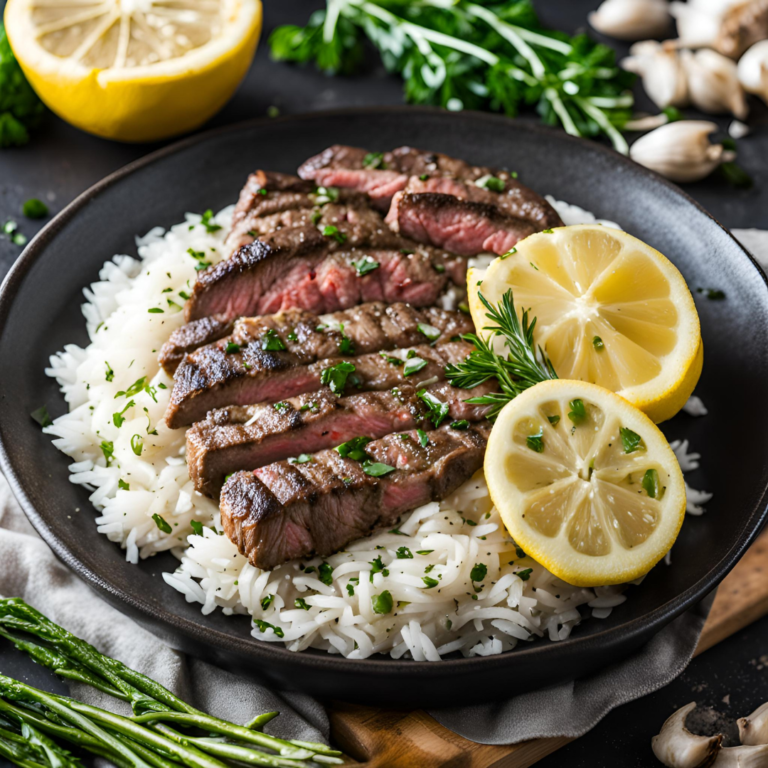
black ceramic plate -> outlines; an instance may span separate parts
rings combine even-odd
[[[717,586],[757,533],[765,517],[768,481],[768,290],[763,272],[728,232],[676,187],[599,145],[494,116],[403,108],[347,111],[254,122],[192,138],[134,163],[89,190],[62,212],[32,241],[5,281],[0,298],[0,433],[3,468],[32,523],[56,553],[103,597],[175,646],[244,672],[264,676],[272,685],[302,689],[316,695],[412,706],[461,701],[485,700],[584,675],[628,653]],[[701,469],[690,476],[690,485],[715,492],[704,517],[688,518],[673,551],[671,566],[659,565],[607,620],[586,620],[565,643],[538,642],[499,656],[423,663],[378,658],[358,662],[314,652],[296,653],[251,639],[246,618],[203,614],[161,581],[160,572],[175,568],[170,555],[130,566],[119,549],[97,533],[86,491],[68,482],[67,458],[55,449],[28,415],[45,402],[55,417],[66,409],[54,382],[43,374],[49,355],[69,342],[88,343],[80,308],[83,287],[96,279],[101,264],[114,253],[135,253],[134,234],[181,221],[185,212],[217,209],[235,200],[248,172],[258,167],[293,172],[303,159],[336,142],[384,150],[406,143],[455,155],[472,162],[515,169],[524,183],[615,221],[668,256],[677,265],[691,287],[717,287],[728,298],[713,302],[696,293],[705,347],[705,369],[697,391],[711,412],[703,420],[681,414],[663,427],[668,438],[689,438],[692,448],[702,453]]]

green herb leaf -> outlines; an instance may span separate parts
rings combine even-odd
[[[439,582],[438,580],[427,576],[421,577],[425,585],[424,589],[430,589],[438,586]]]
[[[158,529],[164,533],[168,534],[172,533],[172,528],[170,524],[159,515],[160,514],[154,513],[152,517]]]
[[[163,309],[158,307],[153,307],[148,309],[148,313],[155,314],[165,313]]]
[[[273,407],[279,414],[283,415],[291,410],[291,406],[288,402],[280,402],[274,403]]]
[[[451,422],[450,427],[457,430],[465,430],[469,428],[469,422],[466,420],[458,420]]]
[[[358,261],[351,261],[351,265],[356,269],[357,276],[361,277],[379,268],[380,267],[380,263],[376,261],[369,256],[365,256]]]
[[[111,367],[109,363],[105,361],[106,370],[105,375],[105,380],[108,382],[112,382],[114,378],[114,371]]]
[[[410,536],[407,534],[395,528],[388,531],[388,533],[396,535],[406,536]]]
[[[523,570],[516,573],[517,576],[524,581],[527,581],[530,577],[532,573],[533,569],[529,568]]]
[[[341,395],[345,388],[349,375],[356,370],[355,365],[349,362],[342,362],[323,370],[321,374],[321,384],[329,386],[331,392],[337,395]]]
[[[592,342],[594,349],[601,352],[604,348],[604,343],[600,336],[594,336]]]
[[[558,415],[555,415],[551,416],[547,416],[548,420],[551,425],[556,426],[559,422],[561,417]]]
[[[273,329],[267,329],[261,338],[261,346],[263,350],[270,351],[286,351],[287,348],[280,337],[278,335]]]
[[[294,602],[294,607],[308,611],[310,610],[310,607],[303,598],[296,598]]]
[[[383,153],[367,153],[363,160],[363,166],[370,169],[385,169],[386,165],[384,159]]]
[[[32,219],[41,219],[48,215],[49,210],[46,204],[36,198],[32,198],[24,202],[22,209],[22,212],[25,217]]]
[[[393,599],[391,593],[387,590],[378,595],[373,595],[371,598],[371,604],[373,612],[380,615],[389,614],[393,608]]]
[[[329,237],[333,237],[339,244],[343,244],[347,239],[347,235],[339,230],[337,226],[331,225],[326,225],[322,231],[323,236]]]
[[[42,427],[44,428],[50,426],[53,422],[48,412],[46,404],[30,413],[30,417]]]
[[[417,396],[425,403],[428,409],[427,417],[437,429],[448,414],[449,408],[448,404],[441,401],[425,389],[422,389],[417,392]]]
[[[380,477],[395,471],[395,468],[387,464],[373,461],[369,459],[363,462],[363,470],[365,474],[375,477]]]
[[[533,435],[528,435],[526,438],[526,443],[528,448],[538,453],[542,453],[545,449],[543,438],[543,428],[540,428],[538,433]]]
[[[585,404],[582,399],[575,399],[569,402],[569,406],[571,409],[567,415],[573,424],[577,426],[584,422],[587,416]]]
[[[431,325],[423,323],[419,323],[417,326],[418,331],[428,338],[430,342],[435,342],[440,337],[442,332],[437,328]]]
[[[265,633],[271,628],[279,639],[284,637],[284,631],[280,628],[266,622],[258,619],[253,619],[254,623],[257,627],[260,632]]]
[[[308,463],[312,461],[312,454],[302,453],[297,457],[293,457],[288,459],[289,463],[294,464],[303,464]]]
[[[429,439],[427,433],[421,429],[416,430],[419,442],[422,447],[426,447],[429,443]]]
[[[109,467],[114,458],[114,446],[113,442],[109,441],[102,441],[100,445],[101,450],[104,456],[106,462],[106,466]]]
[[[235,354],[240,352],[241,348],[239,344],[229,341],[226,345],[225,350],[225,354]]]
[[[208,208],[202,215],[200,224],[205,227],[207,233],[213,233],[222,229],[222,227],[214,222],[213,221],[214,215],[212,210]]]
[[[130,408],[135,406],[135,402],[131,399],[125,406],[122,411],[113,413],[113,422],[116,428],[120,428],[125,421],[124,415],[126,411]]]
[[[642,487],[650,498],[656,499],[660,500],[663,496],[665,488],[660,483],[660,479],[657,470],[652,468],[647,470],[644,474],[641,483]]]
[[[426,555],[430,554],[435,551],[433,550],[417,550],[416,553],[417,554],[425,556]]]
[[[470,573],[470,578],[472,582],[482,582],[486,578],[487,572],[487,566],[481,563],[479,564],[475,564]]]
[[[132,450],[136,456],[141,456],[143,449],[143,437],[135,433],[132,437],[130,442]]]
[[[750,175],[740,166],[734,162],[725,162],[720,165],[718,169],[720,173],[731,186],[741,189],[751,189],[754,185],[754,181]]]
[[[332,585],[333,579],[333,568],[328,562],[323,562],[318,568],[318,576],[320,581],[324,584],[328,586]]]
[[[409,548],[404,546],[400,546],[396,551],[396,559],[413,559],[413,555]]]
[[[406,361],[403,371],[404,376],[410,376],[426,367],[428,363],[428,361],[416,356],[414,356]]]
[[[645,446],[641,437],[629,428],[620,427],[620,435],[625,454],[630,454],[639,450],[644,450]]]
[[[265,611],[271,606],[274,601],[274,595],[271,594],[264,597],[260,602],[261,608]]]
[[[344,324],[340,324],[339,331],[341,338],[338,345],[340,354],[345,356],[354,355],[355,350],[354,343],[344,332]]]
[[[708,288],[710,289],[697,288],[697,293],[704,293],[708,299],[713,300],[723,300],[727,297],[723,290]]]
[[[398,367],[403,365],[404,361],[399,358],[390,356],[385,352],[379,352],[380,356],[389,363]]]
[[[203,530],[204,526],[201,522],[194,519],[190,521],[190,525],[192,529],[194,534],[199,536],[203,536]]]
[[[476,186],[496,192],[503,192],[505,189],[505,181],[499,178],[491,175],[487,175],[482,177],[475,182]]]

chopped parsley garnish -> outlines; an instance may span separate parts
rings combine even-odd
[[[190,296],[186,291],[180,290],[178,293],[181,298],[185,300],[189,300]]]
[[[313,194],[315,205],[322,206],[330,202],[336,202],[339,197],[339,189],[335,187],[318,186]]]
[[[629,454],[639,450],[644,450],[645,446],[641,437],[636,433],[630,429],[624,427],[620,427],[620,435],[625,454]]]
[[[48,412],[46,404],[30,413],[30,417],[42,427],[44,428],[50,426],[53,422]]]
[[[366,154],[363,160],[363,167],[371,169],[386,169],[386,165],[384,161],[384,157],[383,153],[376,153],[372,152]]]
[[[148,309],[148,313],[155,314],[165,313],[163,309],[158,307],[153,307]]]
[[[292,458],[294,457],[288,459],[289,463],[294,464],[303,464],[308,463],[312,461],[312,454],[302,453],[298,457]]]
[[[310,607],[303,598],[296,598],[294,602],[294,606],[299,609],[302,609],[307,611],[310,610]]]
[[[364,473],[370,476],[375,477],[383,476],[395,470],[395,468],[387,464],[370,460],[366,460],[363,464],[363,469]]]
[[[279,639],[284,637],[284,633],[283,629],[275,626],[267,622],[258,619],[254,619],[254,623],[257,627],[260,632],[265,633],[271,628]]]
[[[440,329],[428,324],[423,323],[419,323],[417,327],[418,331],[424,335],[428,338],[430,342],[434,342],[440,337],[441,333]]]
[[[542,230],[542,233],[549,234],[553,233],[553,229],[551,228],[546,229]]]
[[[393,608],[393,599],[391,593],[386,589],[385,591],[378,595],[373,595],[371,598],[371,604],[373,612],[377,614],[389,614]]]
[[[318,208],[313,211],[311,219],[313,225],[316,227],[322,218],[323,214],[322,209]]]
[[[321,582],[326,585],[329,586],[333,583],[333,568],[328,562],[323,562],[318,568],[318,577]]]
[[[195,520],[191,520],[190,525],[195,535],[202,536],[203,534],[203,524],[199,521]]]
[[[470,313],[469,307],[467,303],[463,302],[458,305],[459,312],[460,311],[465,314],[469,315]]]
[[[115,399],[122,396],[128,397],[132,397],[143,391],[147,393],[156,403],[156,389],[147,383],[147,377],[143,376],[138,379],[129,386],[127,390],[118,391],[115,395]],[[158,385],[162,388],[167,388],[162,385]]]
[[[406,377],[418,372],[428,365],[428,361],[416,356],[414,356],[405,362],[403,373]]]
[[[322,231],[323,236],[329,237],[333,237],[339,244],[343,244],[347,239],[347,234],[340,232],[337,226],[331,225],[326,225]]]
[[[518,572],[516,574],[521,580],[526,581],[530,578],[533,570],[532,568],[528,568]]]
[[[426,555],[430,554],[435,551],[433,550],[418,550],[417,549],[416,554],[422,555]]]
[[[372,565],[372,569],[369,574],[369,578],[370,582],[373,582],[373,578],[376,573],[382,573],[386,578],[389,574],[389,570],[385,568],[380,555],[368,564]]]
[[[567,413],[568,417],[575,426],[580,425],[587,418],[586,409],[582,399],[575,399],[569,402],[569,407],[572,409]]]
[[[475,564],[470,573],[470,578],[472,582],[482,582],[486,578],[487,572],[487,565],[481,563]]]
[[[266,611],[274,601],[274,595],[271,594],[264,597],[261,601],[261,608]]]
[[[380,356],[386,361],[391,364],[398,367],[403,365],[405,363],[402,359],[388,355],[386,352],[379,352]]]
[[[410,536],[407,534],[395,528],[388,531],[388,533],[396,535],[406,536]]]
[[[400,546],[396,551],[396,555],[397,559],[413,559],[413,555],[409,548],[404,546]]]
[[[556,426],[559,422],[561,417],[558,415],[555,415],[551,416],[547,416],[548,420],[551,425]]]
[[[516,545],[515,550],[516,556],[519,558],[523,558],[527,556],[523,549]]]
[[[347,362],[342,362],[324,369],[321,374],[321,384],[329,386],[330,390],[337,395],[342,394],[347,382],[348,376],[356,370],[354,364]]]
[[[116,428],[120,428],[125,421],[124,415],[126,411],[130,408],[135,406],[135,401],[131,400],[125,405],[122,411],[113,413],[113,422]]]
[[[369,256],[365,256],[358,261],[351,261],[352,266],[356,269],[357,276],[361,277],[375,270],[380,267],[380,263]]]
[[[109,441],[102,441],[100,445],[101,450],[104,456],[106,462],[106,466],[109,467],[114,458],[114,446],[113,442]]]
[[[419,442],[422,447],[426,447],[429,443],[429,439],[427,433],[421,429],[416,429]]]
[[[351,338],[344,333],[344,324],[342,323],[339,327],[341,338],[338,345],[339,351],[341,355],[353,355],[355,350],[354,343]]]
[[[108,382],[112,382],[114,378],[114,371],[111,367],[109,363],[105,361],[106,372],[105,373],[105,380]]]
[[[642,487],[646,492],[650,498],[657,499],[661,499],[665,489],[660,485],[660,481],[657,469],[648,469],[643,476],[641,483]]]
[[[135,433],[132,437],[130,442],[132,450],[136,456],[141,456],[143,449],[143,437]]]
[[[239,344],[230,341],[226,344],[225,351],[226,354],[235,354],[240,352],[241,348]]]
[[[515,246],[508,251],[506,253],[502,254],[500,258],[503,260],[517,253],[517,250]]]
[[[592,343],[596,351],[602,351],[604,348],[604,343],[600,336],[597,335],[593,337]]]
[[[696,288],[697,292],[705,294],[708,299],[713,300],[724,300],[726,296],[725,292],[719,289],[714,289]]]
[[[160,514],[154,513],[152,517],[158,529],[164,533],[168,534],[172,533],[172,528],[170,524],[159,515]]]
[[[222,229],[222,227],[214,222],[213,221],[214,214],[212,210],[208,208],[202,215],[200,224],[205,227],[207,233],[213,233]]]
[[[287,340],[293,342],[294,342],[298,341],[298,337],[296,333],[292,329],[286,336]]]
[[[372,441],[372,438],[360,436],[339,445],[334,449],[343,457],[358,461],[362,461],[370,458],[364,449],[366,445]]]
[[[528,448],[538,453],[542,453],[545,449],[543,438],[543,429],[540,428],[538,433],[533,435],[528,435],[526,438],[526,443]]]
[[[458,420],[451,422],[450,427],[457,430],[465,430],[469,428],[469,422],[466,420]]]
[[[24,202],[22,209],[22,212],[25,217],[32,219],[41,219],[48,215],[49,210],[46,204],[36,198],[32,198]]]
[[[205,261],[205,253],[202,251],[196,251],[190,247],[187,249],[187,253],[194,259],[198,262],[195,266],[195,270],[198,271],[205,269],[211,265],[211,261]]]
[[[442,274],[446,272],[446,267],[442,264],[432,264],[433,268],[438,274]]]
[[[319,412],[319,407],[315,401],[303,404],[299,409],[299,411],[303,412],[308,410],[314,413]]]
[[[130,490],[130,485],[122,479],[118,479],[118,489],[127,491]],[[195,522],[197,521],[192,521]]]
[[[447,403],[443,403],[425,389],[422,389],[417,392],[418,397],[428,406],[428,418],[433,424],[437,428],[448,415],[449,407]]]
[[[280,337],[278,335],[273,329],[267,329],[261,339],[261,346],[263,350],[270,351],[285,351],[287,348]]]
[[[273,407],[278,413],[283,414],[291,410],[290,404],[286,402],[280,401],[281,402],[274,403]]]
[[[505,181],[499,178],[491,175],[487,175],[482,177],[475,182],[476,186],[497,192],[503,192],[505,188]]]
[[[438,580],[427,576],[421,577],[425,585],[424,589],[430,589],[438,586],[439,582]]]

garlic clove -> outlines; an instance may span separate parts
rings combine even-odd
[[[687,76],[688,90],[691,101],[696,107],[705,112],[715,114],[730,112],[740,119],[745,118],[748,112],[745,94],[739,82],[736,64],[730,59],[710,49],[702,49],[693,53],[689,51],[682,51],[680,55]]]
[[[743,745],[759,745],[768,744],[768,702],[766,702],[748,716],[744,718],[740,718],[737,722],[740,740]]]
[[[718,12],[712,8],[689,2],[671,2],[670,7],[670,13],[676,20],[679,42],[680,46],[695,47],[701,47],[714,45],[719,32],[722,12]]]
[[[696,703],[692,702],[671,715],[664,723],[659,734],[652,738],[652,749],[656,757],[668,768],[700,768],[711,765],[714,757],[720,750],[722,735],[707,737],[692,734],[685,726],[686,716],[696,708]]]
[[[757,42],[768,38],[768,0],[741,0],[730,5],[722,17],[717,38],[714,45],[717,51],[737,61],[751,46]]]
[[[658,107],[662,109],[669,106],[682,107],[687,106],[689,99],[686,72],[678,52],[672,48],[667,47],[653,41],[644,41],[630,47],[630,56],[621,61],[622,68],[641,76],[645,91]]]
[[[742,746],[727,748],[722,748],[717,754],[715,761],[711,764],[711,768],[768,768],[768,745],[760,746]]]
[[[640,40],[646,38],[663,36],[669,30],[671,19],[667,0],[604,0],[597,10],[589,14],[588,19],[592,27],[600,33],[622,40]]]
[[[720,164],[731,160],[735,157],[734,153],[725,151],[721,144],[711,144],[708,136],[717,129],[716,124],[708,121],[678,121],[657,128],[636,141],[630,148],[630,157],[636,162],[676,182],[691,182],[705,178]]]
[[[747,92],[759,95],[764,99],[768,100],[768,92],[764,91],[763,80],[763,72],[768,69],[768,39],[756,43],[746,51],[738,63],[737,70],[740,83]]]

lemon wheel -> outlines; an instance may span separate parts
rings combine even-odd
[[[506,405],[497,418],[490,437],[485,460],[485,474],[492,499],[515,542],[558,577],[575,586],[600,586],[628,582],[648,572],[670,549],[682,526],[686,505],[685,483],[677,460],[662,432],[647,416],[619,396],[599,386],[579,381],[551,380],[530,388]]]
[[[249,68],[261,29],[261,0],[9,0],[5,12],[6,30],[12,49],[31,85],[46,104],[63,119],[80,128],[103,137],[127,141],[149,141],[183,133],[203,123],[225,104]]]
[[[690,292],[679,270],[662,254],[625,232],[598,225],[577,225],[535,234],[520,242],[509,255],[495,259],[486,271],[471,270],[468,276],[469,309],[478,330],[488,324],[479,292],[494,305],[511,288],[518,313],[527,308],[537,318],[536,342],[544,348],[560,378],[581,380],[596,383],[622,395],[658,423],[676,415],[692,393],[702,370],[703,352],[698,315]]]

